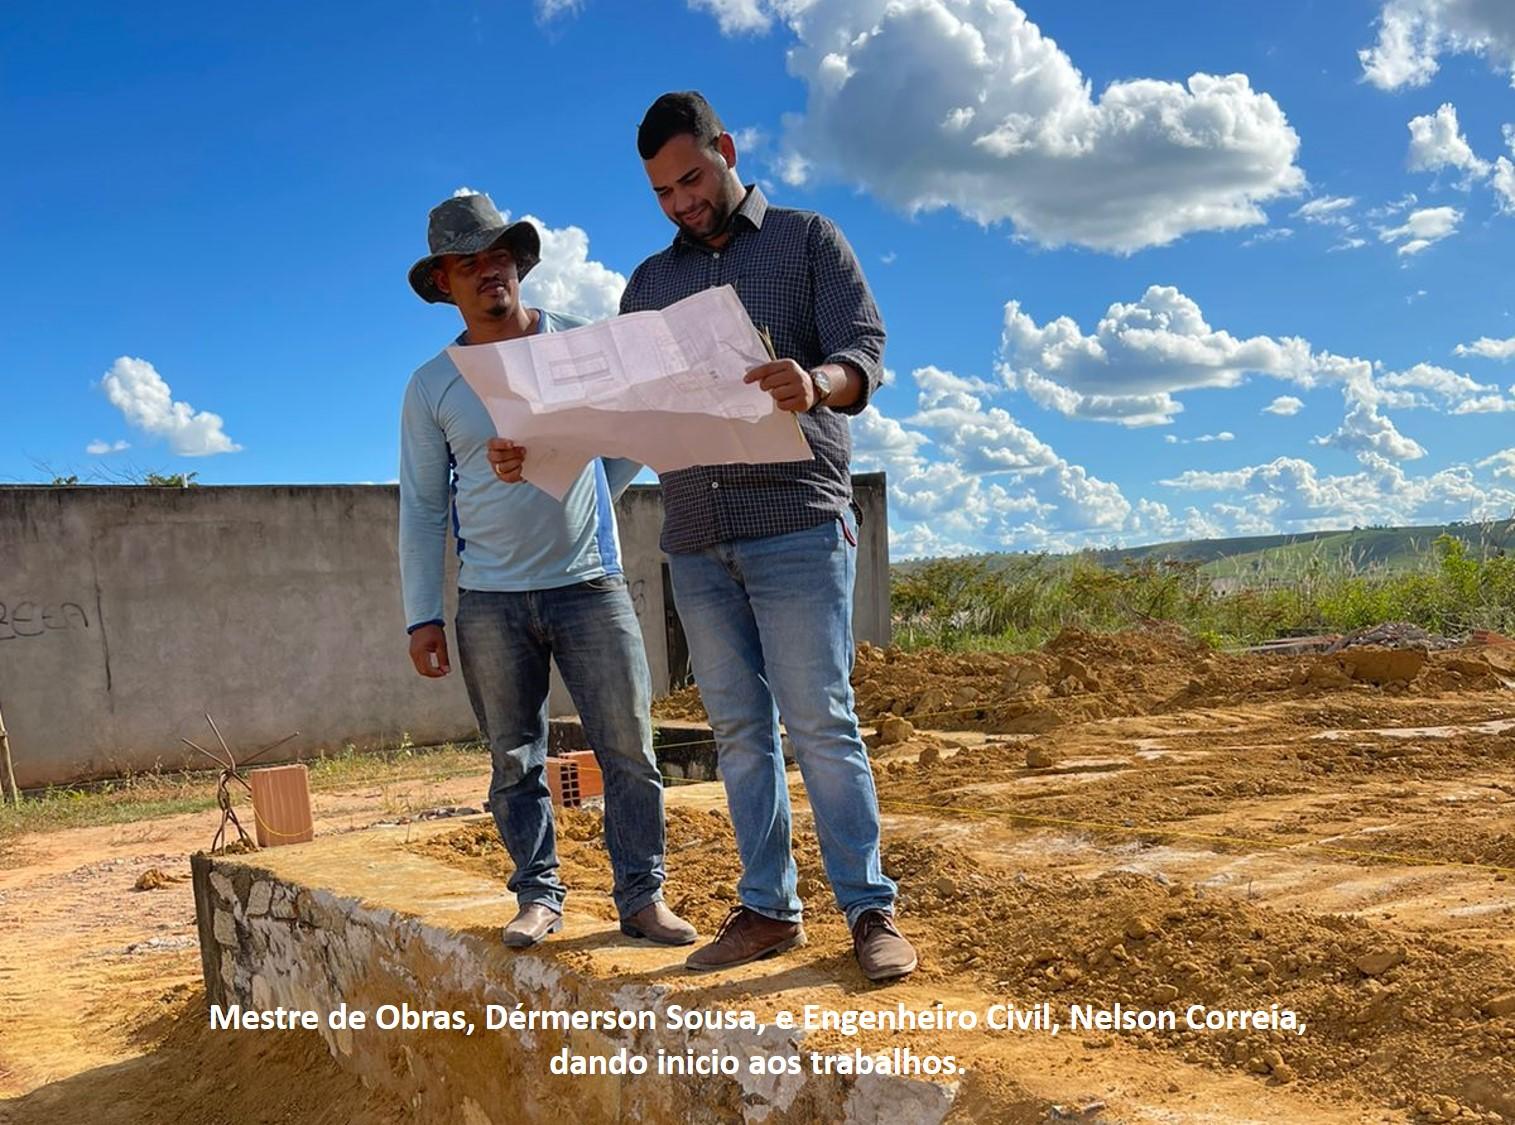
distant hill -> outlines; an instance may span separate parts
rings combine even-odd
[[[1285,534],[1168,542],[1130,548],[1115,548],[1084,552],[1078,556],[1115,569],[1129,562],[1172,560],[1199,563],[1202,571],[1214,577],[1285,576],[1298,573],[1312,562],[1347,565],[1358,570],[1405,570],[1424,564],[1435,540],[1444,533],[1460,538],[1475,557],[1515,551],[1515,519],[1490,523],[1466,523],[1388,528],[1376,527]],[[1016,554],[988,554],[978,557],[992,566],[1010,566],[1027,556]],[[897,564],[908,571],[911,561]]]
[[[1424,564],[1437,538],[1446,533],[1463,541],[1472,555],[1479,557],[1515,550],[1515,520],[1483,524],[1464,523],[1390,528],[1378,527],[1265,536],[1171,542],[1135,548],[1090,552],[1088,556],[1107,566],[1120,566],[1126,561],[1173,559],[1200,563],[1203,571],[1214,576],[1295,574],[1317,559],[1322,564],[1346,565],[1358,570],[1404,570]]]

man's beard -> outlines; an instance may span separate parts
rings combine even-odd
[[[703,233],[695,230],[682,223],[678,224],[682,232],[688,237],[699,242],[707,242],[712,239],[717,238],[727,231],[735,214],[740,201],[722,207],[712,203],[711,210],[715,220],[709,230]]]
[[[483,311],[486,316],[496,319],[503,319],[509,316],[513,311],[513,306],[510,301],[502,300],[497,300]]]

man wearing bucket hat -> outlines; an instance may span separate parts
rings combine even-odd
[[[422,677],[445,677],[451,670],[443,617],[445,554],[450,526],[459,558],[456,639],[465,686],[493,759],[488,805],[515,867],[509,885],[520,911],[503,931],[506,945],[526,948],[561,928],[565,888],[559,879],[551,799],[545,777],[550,660],[555,657],[604,776],[606,838],[622,932],[666,945],[693,943],[696,931],[664,905],[664,796],[651,742],[649,677],[639,627],[622,572],[612,503],[640,467],[620,460],[592,461],[561,502],[534,487],[500,488],[486,451],[496,429],[486,409],[443,349],[410,377],[402,409],[399,548],[410,657]],[[541,236],[530,221],[506,222],[486,195],[463,191],[430,211],[429,251],[409,271],[410,285],[424,301],[455,305],[465,325],[455,344],[478,345],[580,326],[582,319],[523,305],[519,283],[540,260]]]

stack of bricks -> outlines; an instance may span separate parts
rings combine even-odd
[[[576,751],[555,757],[546,757],[546,775],[553,805],[568,808],[579,807],[585,799],[603,795],[603,780],[601,771],[592,751]]]

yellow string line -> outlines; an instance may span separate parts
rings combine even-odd
[[[898,716],[894,717],[907,719],[912,722],[919,719],[926,719],[980,712],[990,713],[1021,702],[1035,702],[1020,700],[1005,700],[995,704],[977,704],[960,708]],[[668,717],[663,719],[664,722],[684,722],[699,723],[698,719],[680,719]],[[871,720],[858,719],[862,725],[873,725],[882,714]],[[700,741],[700,743],[677,743],[678,746],[691,746],[708,744]],[[670,728],[655,726],[654,731]],[[1071,697],[1054,697],[1062,699]],[[887,713],[893,715],[892,711]]]
[[[257,825],[272,835],[281,838],[291,839],[302,836],[306,833],[303,832],[293,833],[283,833],[271,827],[261,816],[258,812],[255,805],[251,805],[251,810]]]
[[[1097,830],[1130,835],[1148,834],[1231,845],[1245,845],[1273,851],[1313,850],[1357,858],[1381,860],[1420,866],[1459,868],[1515,876],[1515,868],[1491,864],[1436,859],[1410,854],[1361,850],[1320,843],[1285,843],[1240,836],[1226,835],[1147,825],[1116,825],[1102,822],[1019,813],[1004,809],[975,809],[951,805],[936,805],[885,799],[880,801],[881,811],[912,811],[936,814],[953,814],[968,817],[1011,819],[1046,825]],[[665,776],[664,785],[711,784],[699,779]]]

